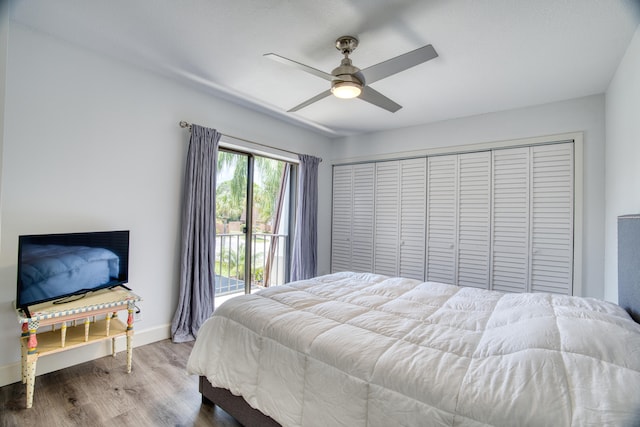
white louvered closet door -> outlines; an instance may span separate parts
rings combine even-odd
[[[541,291],[572,295],[573,282],[574,184],[574,155],[572,142],[527,147],[496,149],[491,151],[334,167],[332,247],[332,271],[372,271],[383,274],[512,292]]]
[[[426,225],[426,158],[420,158],[400,161],[400,201],[399,205],[400,215],[400,243],[399,276],[421,280],[425,280],[425,247]]]
[[[459,154],[458,217],[458,238],[457,285],[466,286],[488,289],[490,276],[491,232],[491,151]]]
[[[351,231],[351,270],[359,272],[371,272],[373,269],[373,239],[374,217],[374,185],[375,165],[371,163],[367,164],[353,165],[353,189],[352,193],[353,211],[352,209],[353,217]]]
[[[543,146],[535,146],[531,148],[531,200],[532,208],[531,231],[531,249],[530,292],[550,292],[572,295],[573,269],[574,171],[573,144],[566,143]]]
[[[400,161],[391,161],[389,162],[381,162],[376,164],[375,189],[375,215],[374,244],[374,273],[392,276],[398,275],[399,245],[399,230],[400,180]]]
[[[333,171],[332,225],[332,235],[331,272],[351,271],[351,241],[352,213],[353,209],[352,204],[352,166],[334,166]]]
[[[529,254],[529,215],[530,211],[529,198],[529,147],[511,149],[497,150],[493,151],[493,205],[492,234],[491,289],[509,292],[525,292],[528,288]]]
[[[453,155],[429,157],[427,169],[427,217],[426,280],[452,284],[456,283],[457,219],[457,201],[458,155]]]

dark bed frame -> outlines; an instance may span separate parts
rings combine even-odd
[[[640,271],[640,214],[620,216],[618,220],[618,273],[619,305],[627,311],[636,322],[640,323]],[[215,404],[235,418],[238,422],[247,427],[281,427],[276,421],[250,406],[242,397],[234,395],[227,389],[213,387],[206,378],[201,376],[199,389],[202,395],[203,403]]]
[[[260,412],[260,411],[251,407],[242,397],[233,395],[228,389],[213,387],[206,377],[202,376],[199,379],[199,390],[202,395],[202,402],[215,405],[219,407],[236,419],[242,425],[248,427],[282,427],[276,421]]]

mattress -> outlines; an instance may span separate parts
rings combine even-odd
[[[213,386],[226,388],[284,426],[509,426],[517,425],[556,426],[640,425],[640,327],[618,305],[594,299],[547,294],[511,294],[363,273],[338,273],[267,289],[227,301],[202,325],[187,366],[188,373],[206,376]]]

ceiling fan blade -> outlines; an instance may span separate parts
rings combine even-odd
[[[281,56],[273,53],[269,53],[262,55],[264,56],[281,63],[290,66],[292,66],[301,70],[309,73],[329,81],[333,81],[334,76],[330,74],[306,65]]]
[[[394,113],[403,107],[396,103],[379,92],[371,88],[372,87],[364,86],[359,98],[363,100],[386,110],[393,113]]]
[[[326,97],[331,95],[331,90],[327,90],[313,97],[294,107],[288,110],[287,112],[294,112],[299,110]]]
[[[438,55],[432,45],[427,45],[417,49],[361,70],[361,72],[364,76],[367,84],[369,84],[384,78],[400,72],[430,60],[438,56]]]

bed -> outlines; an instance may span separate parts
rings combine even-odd
[[[423,426],[598,425],[640,425],[640,328],[620,306],[595,299],[546,294],[510,294],[372,274],[343,272],[292,283],[231,299],[220,306],[201,328],[187,365],[189,373],[200,375],[203,397],[233,414],[243,425],[325,426]]]
[[[55,245],[46,245],[28,244],[23,247],[20,270],[21,286],[21,301],[38,301],[95,287],[109,282],[113,278],[118,276],[120,268],[118,256],[110,250],[96,247]]]

